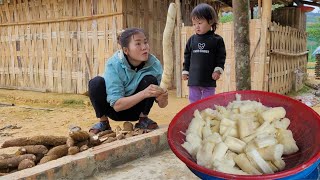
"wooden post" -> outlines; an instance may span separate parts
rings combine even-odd
[[[320,79],[320,54],[316,54],[315,57],[316,55],[316,60],[315,73],[315,77],[316,79]]]
[[[182,97],[182,88],[181,65],[181,61],[182,61],[180,53],[181,47],[181,9],[181,5],[180,0],[175,0],[175,2],[177,10],[176,24],[175,43],[175,51],[176,55],[175,71],[176,89],[176,96],[180,98]]]
[[[235,62],[236,90],[251,90],[251,83],[250,60],[250,53],[249,30],[249,0],[232,0],[233,9],[234,17],[234,40]]]
[[[176,14],[176,4],[174,3],[170,3],[168,10],[166,25],[163,34],[163,59],[164,69],[160,86],[163,88],[169,89],[172,88],[173,68],[173,54],[172,35],[174,30]]]
[[[260,54],[260,59],[258,67],[258,75],[254,78],[256,78],[256,90],[262,90],[267,91],[268,89],[268,83],[266,67],[266,63],[270,63],[267,60],[267,54],[269,49],[268,46],[269,42],[268,41],[268,28],[271,21],[271,10],[272,2],[269,0],[263,0],[262,3],[262,10],[261,25],[261,29]]]

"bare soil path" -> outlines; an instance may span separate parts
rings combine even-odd
[[[50,135],[67,136],[68,132],[70,126],[75,125],[79,126],[85,130],[89,130],[91,126],[99,120],[95,117],[95,113],[88,96],[83,95],[48,93],[44,93],[27,91],[9,90],[0,89],[0,145],[6,140],[19,137],[29,137],[37,135]],[[168,125],[177,112],[178,112],[189,103],[186,98],[176,98],[176,91],[169,91],[169,105],[165,108],[159,108],[155,103],[150,113],[150,118],[156,121],[160,125]],[[123,122],[118,122],[110,120],[112,128],[118,125],[122,126]],[[6,151],[11,151],[9,147],[5,149],[0,149],[0,153]],[[16,106],[8,106],[8,104],[13,104]]]

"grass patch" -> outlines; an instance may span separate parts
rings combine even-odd
[[[298,95],[310,92],[310,91],[313,89],[307,86],[305,84],[302,89],[296,92],[293,92],[293,91],[287,94],[287,96],[293,97],[294,96],[298,96]]]
[[[82,100],[68,99],[64,100],[63,101],[63,105],[84,105],[84,101]]]
[[[316,62],[308,62],[307,65],[307,69],[315,69]]]

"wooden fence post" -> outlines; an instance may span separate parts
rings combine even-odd
[[[315,57],[316,55],[316,60],[315,73],[315,77],[316,79],[320,79],[320,54],[316,54]]]
[[[268,35],[268,30],[269,24],[271,20],[271,8],[272,4],[271,0],[263,0],[262,3],[262,8],[261,27],[261,39],[260,44],[261,42],[260,48],[260,52],[261,54],[259,63],[258,67],[259,69],[257,79],[258,80],[254,82],[257,82],[256,87],[258,88],[255,90],[263,90],[267,91],[268,89],[268,83],[267,85],[268,80],[266,75],[267,73],[266,69],[267,57],[267,52],[269,48],[267,48],[268,40],[267,41]]]
[[[176,96],[180,98],[182,97],[182,88],[181,65],[181,57],[180,53],[181,47],[181,9],[181,5],[180,0],[175,0],[176,7],[177,9],[176,24],[175,43],[175,58],[176,56],[175,63],[176,61],[175,68],[175,72],[176,90]]]

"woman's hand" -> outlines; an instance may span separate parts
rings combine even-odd
[[[147,88],[140,92],[144,93],[143,94],[143,96],[144,98],[157,97],[164,93],[164,90],[160,87],[158,85],[150,84]]]
[[[188,80],[189,78],[187,74],[183,74],[182,77],[183,80]]]
[[[168,95],[167,91],[163,89],[159,86],[152,84],[145,89],[133,95],[127,97],[123,97],[117,100],[114,105],[113,107],[116,112],[122,111],[130,108],[137,104],[143,100],[147,98],[153,97],[157,99],[159,107],[162,107],[160,108],[167,106],[168,102]]]
[[[213,80],[217,80],[220,79],[220,73],[216,71],[217,72],[213,72],[212,74],[212,78]]]
[[[114,105],[113,107],[116,112],[117,112],[129,109],[130,108],[147,98],[153,97],[155,98],[159,96],[164,93],[164,90],[160,87],[156,85],[152,84],[145,89],[133,95],[127,97],[123,97],[117,100]]]
[[[163,108],[167,106],[168,104],[168,91],[166,90],[164,90],[162,94],[160,94],[157,98],[156,96],[156,100],[160,108]]]
[[[161,86],[150,84],[147,88],[142,91],[144,98],[146,98],[155,97],[158,104],[160,108],[163,108],[167,106],[168,102],[168,92],[167,90],[160,87]]]

